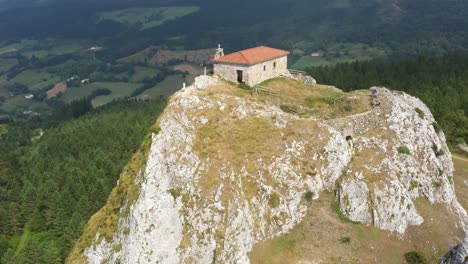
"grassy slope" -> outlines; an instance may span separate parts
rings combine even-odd
[[[462,230],[453,226],[454,216],[444,206],[436,204],[432,205],[423,199],[416,200],[415,204],[418,211],[426,221],[420,227],[410,227],[405,236],[401,237],[393,233],[377,229],[373,227],[360,224],[351,224],[342,222],[330,206],[335,200],[334,194],[323,192],[318,200],[311,202],[308,213],[304,220],[289,233],[278,238],[255,245],[253,251],[250,255],[252,263],[283,263],[307,259],[311,256],[324,263],[405,263],[403,254],[410,251],[420,251],[430,263],[434,263],[448,250],[449,246],[460,241],[464,236]],[[458,199],[466,209],[468,205],[468,186],[463,182],[468,180],[468,160],[462,160],[455,157],[454,161],[456,170],[455,177],[455,183]],[[350,244],[339,242],[345,236],[350,238]]]
[[[93,106],[98,106],[106,103],[118,98],[129,96],[134,90],[140,86],[140,84],[129,83],[111,82],[97,82],[81,87],[71,88],[66,91],[61,99],[66,102],[70,102],[76,99],[90,95],[93,91],[101,88],[105,88],[111,90],[112,94],[105,96],[98,96],[93,102]]]
[[[456,170],[454,174],[455,190],[459,201],[463,207],[467,210],[468,210],[468,157],[465,156],[453,155],[453,159],[455,167]]]

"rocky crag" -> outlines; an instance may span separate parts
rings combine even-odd
[[[456,224],[466,229],[468,224],[466,212],[459,204],[454,193],[452,160],[444,136],[427,107],[417,98],[383,88],[373,88],[373,94],[378,103],[368,111],[337,118],[324,119],[311,116],[306,117],[285,112],[279,107],[214,77],[199,76],[194,84],[180,91],[173,96],[158,123],[159,128],[153,135],[146,165],[134,180],[138,194],[135,199],[124,201],[118,211],[94,224],[92,218],[83,236],[93,238],[85,244],[83,237],[74,250],[69,263],[249,263],[248,255],[255,243],[285,234],[303,219],[307,210],[307,200],[319,197],[323,190],[334,191],[342,211],[349,219],[401,234],[411,225],[419,225],[424,221],[413,204],[414,199],[421,197],[433,203],[442,203],[459,216]],[[109,237],[103,235],[106,222],[117,222]]]
[[[449,250],[446,255],[442,258],[441,259],[439,263],[442,264],[464,264],[468,263],[468,238],[465,239],[465,240],[460,243]]]

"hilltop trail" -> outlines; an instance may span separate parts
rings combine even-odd
[[[452,155],[453,158],[467,162],[468,162],[468,159],[466,158],[464,158],[455,154]]]

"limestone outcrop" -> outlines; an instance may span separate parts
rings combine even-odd
[[[279,236],[289,231],[305,217],[307,209],[307,197],[318,198],[323,190],[335,191],[342,212],[352,220],[403,234],[409,225],[419,225],[424,221],[413,204],[414,198],[423,197],[433,203],[443,203],[459,215],[459,224],[466,227],[468,218],[465,210],[457,203],[453,183],[453,165],[443,132],[438,130],[431,113],[419,99],[383,88],[375,88],[380,104],[367,112],[337,119],[322,120],[302,117],[284,112],[277,106],[266,103],[214,77],[199,76],[194,84],[180,91],[173,96],[158,123],[161,132],[153,134],[151,147],[145,170],[140,173],[136,183],[139,187],[139,196],[129,207],[129,213],[120,217],[117,230],[111,240],[101,239],[98,231],[93,242],[83,253],[88,263],[207,263],[249,263],[248,255],[255,243]]]
[[[445,256],[439,261],[439,264],[464,264],[468,263],[468,238],[465,238],[462,242],[457,245],[449,250]]]

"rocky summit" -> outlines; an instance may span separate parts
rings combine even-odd
[[[410,226],[420,225],[425,221],[413,203],[417,198],[443,205],[456,216],[455,226],[468,231],[468,215],[458,202],[454,192],[452,159],[443,134],[427,107],[417,98],[381,87],[347,93],[333,87],[304,83],[289,75],[268,81],[252,91],[240,89],[236,85],[211,76],[198,76],[193,85],[183,89],[170,98],[168,105],[153,130],[147,153],[140,153],[141,166],[133,169],[133,177],[127,168],[105,207],[90,220],[82,237],[73,250],[68,263],[250,263],[249,254],[256,243],[278,237],[287,233],[304,220],[308,210],[314,210],[311,200],[318,199],[323,191],[334,192],[342,214],[351,221],[358,222],[403,235]]]

